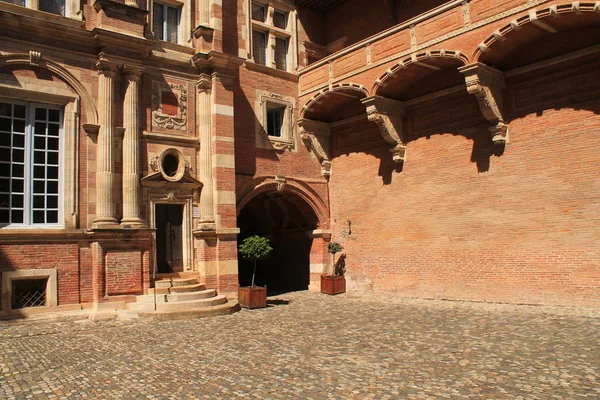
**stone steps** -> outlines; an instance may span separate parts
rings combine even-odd
[[[228,300],[226,296],[217,294],[216,289],[206,289],[205,285],[199,283],[197,274],[185,273],[174,273],[157,276],[153,288],[149,289],[149,294],[136,297],[136,302],[127,304],[126,309],[118,317],[125,319],[141,317],[152,317],[162,319],[175,319],[228,314],[238,311],[240,307],[238,302],[234,300]]]

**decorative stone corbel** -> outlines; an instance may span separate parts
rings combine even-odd
[[[404,115],[404,108],[401,102],[389,99],[379,96],[373,96],[362,99],[367,108],[367,116],[369,121],[376,122],[384,139],[394,147],[390,151],[393,155],[393,161],[397,163],[401,163],[405,161],[406,157],[406,140],[404,137],[402,126],[402,119]]]
[[[331,133],[330,124],[307,119],[301,119],[297,121],[299,129],[300,137],[305,145],[313,154],[321,164],[321,173],[325,178],[329,178],[331,174],[331,162],[328,155],[328,147],[329,138]]]
[[[505,86],[504,74],[503,72],[480,63],[475,63],[458,68],[463,75],[464,73],[468,92],[476,96],[480,108],[484,117],[493,124],[489,129],[494,144],[505,144],[508,140],[508,126],[505,122],[502,111],[503,98],[502,95],[502,90]]]
[[[277,185],[277,190],[278,192],[282,192],[285,188],[286,184],[286,179],[284,176],[276,175],[275,177],[275,181]]]

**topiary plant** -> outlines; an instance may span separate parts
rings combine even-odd
[[[337,242],[329,242],[328,245],[328,252],[331,253],[333,258],[332,263],[332,274],[330,275],[334,276],[336,275],[335,262],[335,254],[342,251],[344,249],[342,245],[341,245]]]
[[[270,244],[269,240],[267,238],[256,235],[244,239],[242,243],[239,247],[239,252],[243,258],[254,262],[254,268],[252,278],[252,287],[256,286],[255,285],[255,281],[256,265],[258,260],[262,260],[266,259],[270,256],[273,249]]]

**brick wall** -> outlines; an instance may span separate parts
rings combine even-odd
[[[571,64],[535,72],[536,80],[527,75],[510,82],[505,95],[506,108],[510,110],[510,142],[502,154],[495,152],[486,136],[489,123],[480,116],[476,102],[465,92],[409,108],[406,117],[409,136],[407,160],[401,172],[394,170],[386,144],[343,148],[351,132],[338,137],[330,188],[334,238],[345,246],[347,274],[351,290],[386,290],[408,296],[497,302],[596,305],[600,302],[600,254],[598,250],[600,213],[599,159],[597,150],[600,102],[572,83],[574,78],[589,71],[590,59],[575,69]],[[361,137],[369,137],[377,133],[375,125],[359,129]],[[351,235],[345,220],[352,223]]]

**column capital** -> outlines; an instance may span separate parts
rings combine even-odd
[[[107,76],[114,76],[119,66],[119,64],[108,58],[104,52],[100,52],[97,60],[95,64],[96,68],[100,74]]]
[[[127,80],[132,81],[139,81],[142,75],[144,70],[143,68],[138,66],[124,65],[121,70],[123,75]]]
[[[213,83],[211,75],[205,73],[201,73],[196,83],[196,86],[198,93],[209,93],[211,92]]]

